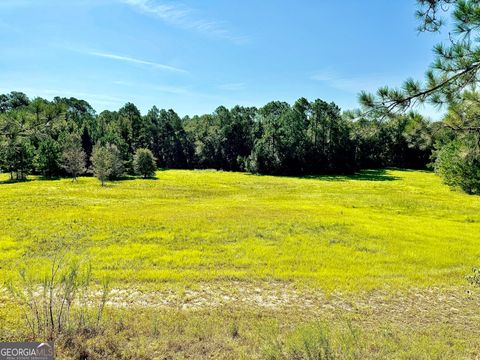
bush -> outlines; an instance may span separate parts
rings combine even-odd
[[[436,154],[436,160],[434,166],[435,172],[439,174],[447,185],[460,188],[467,193],[472,194],[480,194],[480,151],[477,138],[473,136],[462,139],[457,139],[452,141],[440,149]]]
[[[155,174],[156,168],[156,161],[151,151],[147,149],[138,149],[134,156],[134,169],[136,173],[143,176],[144,178],[151,177]]]
[[[110,158],[110,165],[111,165],[109,177],[110,180],[116,180],[122,178],[125,172],[125,167],[122,160],[121,153],[117,146],[113,144],[107,144],[107,148],[109,152]]]
[[[92,271],[91,266],[81,266],[77,261],[66,261],[64,256],[57,254],[53,258],[48,260],[49,265],[44,272],[38,270],[28,271],[23,268],[20,272],[20,278],[18,282],[11,282],[7,284],[7,288],[12,296],[22,307],[26,323],[31,333],[31,339],[41,339],[54,340],[60,337],[74,335],[89,331],[95,331],[99,329],[109,291],[107,282],[104,283],[98,299],[92,299],[91,277]]]

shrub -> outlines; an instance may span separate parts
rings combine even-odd
[[[109,152],[110,158],[111,171],[110,172],[109,179],[114,180],[121,178],[124,175],[125,169],[121,155],[121,153],[117,146],[113,144],[107,144],[107,148]]]
[[[434,166],[435,170],[443,179],[446,184],[453,187],[458,187],[470,194],[480,194],[480,151],[478,141],[475,137],[468,137],[463,139],[457,139],[452,141],[439,150],[436,154],[436,160]]]
[[[50,264],[38,278],[38,268],[34,271],[20,270],[20,282],[11,282],[7,284],[7,288],[12,296],[22,307],[24,314],[24,318],[31,333],[32,339],[39,339],[54,340],[62,336],[78,334],[87,331],[94,331],[99,329],[109,291],[107,282],[104,282],[99,298],[92,300],[91,277],[92,270],[90,266],[82,266],[76,261],[67,262],[63,256],[57,254],[49,262]]]
[[[138,149],[134,156],[134,169],[137,174],[141,175],[145,178],[150,177],[154,175],[156,170],[156,161],[151,151],[147,149]]]

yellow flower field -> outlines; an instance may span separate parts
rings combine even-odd
[[[77,183],[67,179],[45,181],[33,178],[28,182],[8,183],[4,174],[0,186],[0,272],[5,279],[12,276],[23,266],[39,266],[53,253],[66,251],[92,263],[95,279],[107,277],[118,287],[158,288],[175,283],[190,285],[212,281],[283,281],[327,290],[354,291],[359,290],[438,286],[449,287],[463,284],[472,267],[480,264],[480,198],[449,190],[434,173],[415,171],[366,171],[354,176],[298,178],[261,176],[227,172],[170,170],[158,172],[155,180],[133,179],[110,183],[103,188],[95,178],[80,178]]]

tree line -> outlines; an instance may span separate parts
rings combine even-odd
[[[104,111],[98,114],[85,100],[56,97],[51,101],[41,98],[30,99],[20,91],[0,95],[0,164],[3,171],[11,174],[12,179],[22,179],[28,174],[40,174],[47,178],[69,175],[75,177],[92,172],[102,180],[120,178],[126,174],[151,175],[155,168],[210,168],[229,171],[246,171],[262,174],[289,175],[324,174],[347,174],[366,168],[397,167],[422,169],[429,164],[434,145],[434,129],[437,125],[414,113],[396,116],[385,121],[369,117],[356,119],[353,113],[342,113],[338,106],[318,99],[312,102],[302,97],[292,105],[285,102],[273,101],[260,108],[237,106],[230,109],[220,105],[212,114],[180,117],[175,111],[153,108],[143,116],[134,104],[127,103],[117,111]]]
[[[476,0],[417,0],[417,8],[416,15],[420,22],[418,28],[419,32],[430,32],[441,33],[443,29],[445,41],[434,46],[434,60],[426,71],[424,81],[408,79],[399,87],[381,87],[374,94],[363,91],[359,95],[359,101],[364,114],[374,114],[378,117],[390,117],[404,112],[418,104],[427,102],[438,107],[448,107],[448,113],[442,123],[447,130],[438,138],[433,157],[435,171],[443,177],[446,184],[463,189],[467,193],[480,194],[480,97],[477,91],[479,82],[480,66],[480,2]]]

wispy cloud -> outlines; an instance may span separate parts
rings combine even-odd
[[[229,40],[235,43],[243,43],[247,41],[247,38],[243,36],[237,36],[227,29],[225,23],[201,18],[197,15],[195,10],[184,5],[165,3],[153,0],[121,0],[122,2],[131,6],[143,13],[152,15],[171,25],[181,28],[195,31],[212,36]]]
[[[239,91],[245,89],[246,85],[245,83],[241,82],[237,83],[228,83],[219,85],[218,88],[222,90],[231,91]]]
[[[394,84],[401,81],[401,77],[394,76],[383,74],[372,74],[365,76],[358,77],[358,76],[349,77],[340,75],[336,72],[332,70],[325,70],[316,72],[310,76],[310,79],[315,81],[322,82],[333,88],[350,93],[357,93],[363,90],[370,91],[375,91],[377,88],[386,84]]]
[[[93,56],[106,58],[119,61],[131,63],[136,64],[145,65],[164,70],[174,72],[183,73],[187,73],[186,70],[171,66],[159,63],[126,56],[104,52],[94,51],[90,51],[86,53]]]

